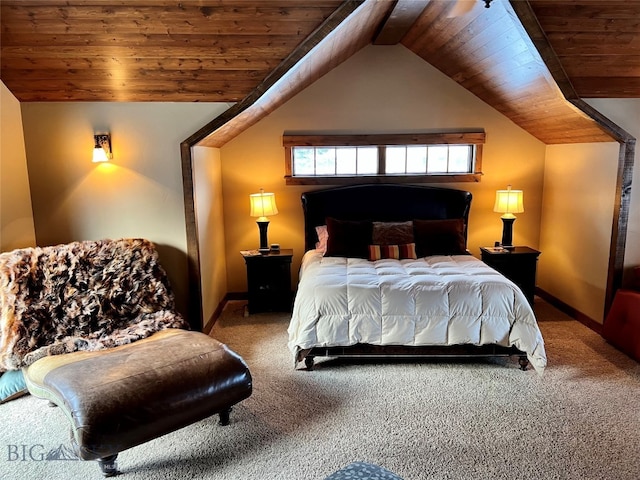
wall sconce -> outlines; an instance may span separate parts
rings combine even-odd
[[[111,147],[111,143],[110,134],[99,134],[94,136],[94,146],[92,162],[96,163],[103,162],[107,162],[113,158]]]
[[[272,193],[265,193],[263,189],[260,189],[260,193],[250,194],[250,199],[251,209],[250,216],[254,217],[258,217],[257,222],[260,233],[260,244],[259,251],[262,253],[268,253],[270,249],[267,238],[267,232],[269,221],[267,217],[278,214],[278,212],[275,200],[275,195]]]
[[[506,190],[498,190],[496,193],[496,198],[494,206],[494,212],[504,213],[501,217],[503,224],[502,246],[505,248],[513,247],[512,241],[513,235],[513,224],[516,219],[514,213],[520,213],[524,212],[523,199],[523,190],[512,190],[509,184]]]

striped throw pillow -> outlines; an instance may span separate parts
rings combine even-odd
[[[374,261],[382,259],[415,259],[417,258],[415,250],[415,243],[408,243],[410,244],[396,245],[369,245],[369,260]]]

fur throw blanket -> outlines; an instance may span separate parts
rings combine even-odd
[[[55,355],[81,350],[99,350],[133,342],[165,328],[188,328],[188,324],[174,309],[174,299],[166,274],[159,263],[154,244],[144,239],[121,239],[117,240],[87,241],[47,247],[26,248],[0,254],[0,372],[24,367],[47,355]]]

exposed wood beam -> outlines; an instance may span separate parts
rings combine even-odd
[[[386,20],[373,42],[374,45],[394,45],[399,43],[421,14],[426,7],[430,0],[397,0],[389,16]]]

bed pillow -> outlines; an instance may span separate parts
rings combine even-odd
[[[444,220],[414,220],[413,222],[416,247],[416,252],[419,257],[423,257],[433,255],[455,255],[466,254],[466,244],[464,234],[464,224],[462,219],[448,219]]]
[[[0,404],[1,404],[28,394],[27,388],[22,370],[12,370],[0,374]]]
[[[318,239],[318,241],[315,246],[317,250],[321,251],[325,253],[327,248],[328,234],[326,224],[321,226],[316,226],[315,228]]]
[[[405,222],[373,222],[372,231],[372,243],[378,245],[400,245],[414,243],[413,224],[410,220]]]
[[[326,218],[328,239],[325,256],[359,258],[368,258],[368,247],[371,243],[371,233],[372,227],[371,222],[365,221],[354,221],[340,220],[332,218]]]
[[[415,243],[408,243],[410,244],[394,245],[369,245],[369,260],[374,261],[382,259],[416,259]]]

